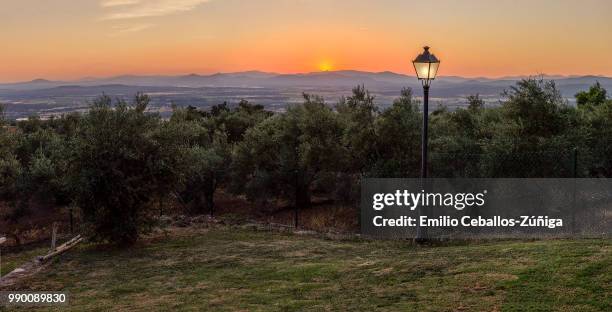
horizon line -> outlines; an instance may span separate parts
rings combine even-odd
[[[288,72],[277,72],[254,69],[237,71],[200,72],[164,73],[150,73],[146,74],[132,73],[127,73],[104,76],[85,76],[77,78],[61,79],[45,78],[41,76],[33,78],[29,80],[20,80],[0,81],[0,84],[19,84],[30,83],[38,81],[57,82],[77,82],[91,80],[111,79],[113,78],[134,76],[139,77],[175,77],[195,75],[204,77],[216,75],[250,73],[254,72],[273,75],[302,75],[326,73],[353,72],[376,74],[388,73],[417,78],[413,72],[409,74],[400,72],[395,72],[390,70],[376,71],[372,71],[353,69],[344,69],[320,71]],[[480,76],[445,75],[441,75],[436,78],[453,78],[476,79],[489,79],[494,80],[513,79],[535,77],[555,77],[570,78],[591,77],[612,78],[612,76],[600,74],[558,74],[538,73],[536,74],[523,74],[511,75],[489,76]]]

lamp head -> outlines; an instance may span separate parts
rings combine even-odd
[[[423,53],[419,54],[413,61],[413,63],[418,79],[421,80],[424,86],[429,86],[431,80],[434,80],[437,74],[438,69],[440,61],[434,54],[429,53],[429,47],[425,45]]]

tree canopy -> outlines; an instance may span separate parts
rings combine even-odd
[[[17,123],[17,129],[8,130],[0,117],[0,200],[12,207],[3,219],[18,220],[27,215],[32,202],[44,202],[50,206],[77,206],[92,239],[129,244],[153,226],[164,202],[176,203],[184,213],[215,213],[215,193],[220,189],[248,198],[261,213],[289,205],[305,209],[310,206],[314,195],[351,205],[358,201],[360,180],[366,177],[419,177],[422,116],[421,104],[408,89],[403,89],[390,107],[382,110],[364,86],[356,86],[350,94],[331,105],[318,95],[304,94],[302,103],[289,105],[284,113],[273,113],[244,100],[234,105],[222,103],[203,111],[193,106],[175,107],[169,120],[148,111],[149,96],[138,93],[131,102],[103,96],[94,101],[86,114],[75,113],[45,120],[35,117]],[[576,95],[576,107],[562,97],[554,82],[537,79],[524,79],[505,91],[501,102],[495,103],[477,94],[465,97],[465,106],[454,109],[440,108],[430,115],[430,174],[435,177],[611,177],[612,173],[612,103],[599,83]]]

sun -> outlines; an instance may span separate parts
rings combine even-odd
[[[324,72],[328,71],[332,71],[333,70],[333,66],[331,62],[327,61],[321,61],[318,66],[318,68],[319,70]]]

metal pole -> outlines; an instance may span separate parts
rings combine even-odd
[[[296,206],[294,212],[294,226],[297,231],[299,223],[298,221],[299,209],[297,205]]]
[[[429,85],[424,85],[423,88],[424,93],[423,116],[422,142],[422,151],[421,174],[421,178],[423,179],[427,178],[427,160],[428,138],[428,107],[429,89]]]
[[[423,86],[424,95],[423,108],[423,118],[422,141],[422,151],[421,174],[421,183],[424,189],[427,185],[426,181],[427,175],[427,149],[428,137],[428,107],[429,89],[429,85],[425,84]],[[420,226],[420,216],[425,215],[424,207],[419,207],[418,211],[419,219],[417,222],[417,232],[415,240],[418,243],[422,243],[426,242],[427,238],[427,229]]]

